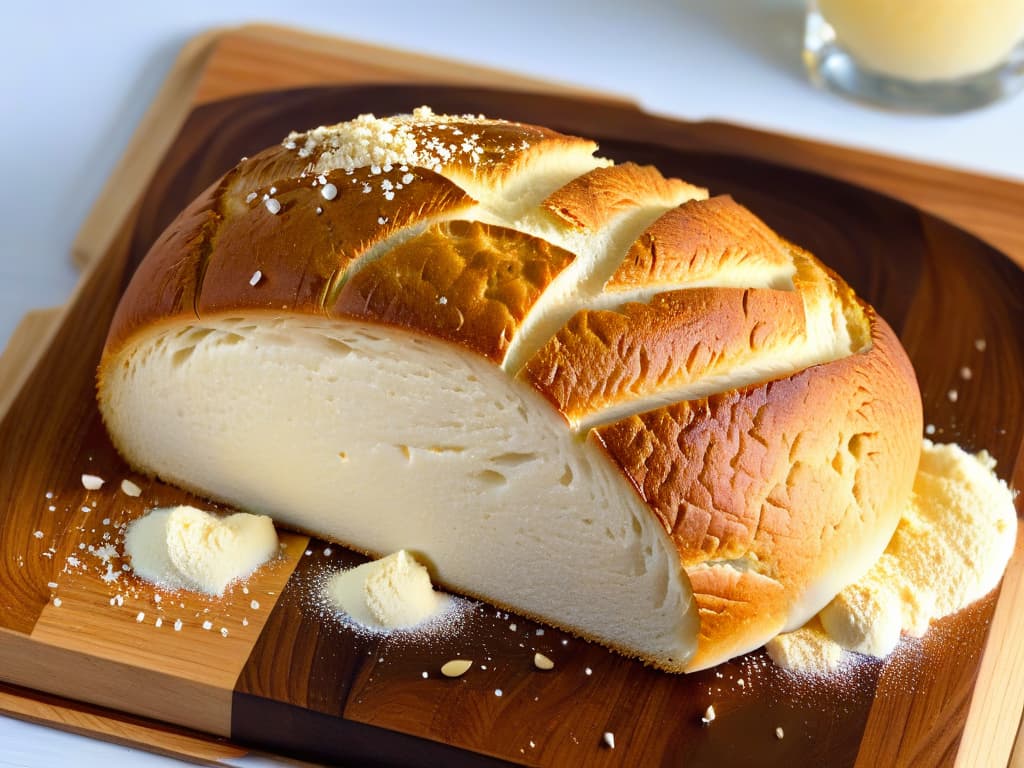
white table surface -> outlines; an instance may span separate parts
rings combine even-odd
[[[40,1],[4,4],[5,55],[0,70],[0,157],[6,170],[0,183],[0,349],[25,310],[63,303],[78,278],[68,256],[72,239],[184,42],[206,28],[265,20],[626,94],[654,112],[687,119],[720,119],[1024,181],[1024,152],[1019,141],[1024,123],[1024,95],[974,113],[952,117],[900,115],[862,107],[813,89],[805,79],[799,59],[803,6],[801,0],[517,0],[513,3],[392,0],[388,3],[323,0],[284,4],[277,0],[177,0],[173,3]],[[175,761],[0,717],[0,766],[53,766],[71,757],[76,768],[116,764],[152,766],[179,764]],[[247,766],[264,762],[255,758],[239,761]]]

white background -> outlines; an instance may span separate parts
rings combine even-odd
[[[210,27],[257,21],[275,22],[626,94],[652,111],[684,119],[721,119],[1024,181],[1024,96],[971,114],[953,117],[908,116],[864,108],[811,88],[799,63],[803,7],[801,0],[590,0],[518,0],[493,3],[440,0],[393,0],[382,2],[246,0],[104,3],[26,1],[1,4],[4,54],[0,68],[0,160],[0,349],[26,309],[63,303],[78,278],[67,257],[73,237],[182,46],[192,36]],[[169,765],[175,762],[0,717],[0,766],[52,766],[72,758],[75,768],[115,764]]]

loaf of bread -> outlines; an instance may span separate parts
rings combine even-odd
[[[671,672],[705,668],[752,649],[808,620],[841,589],[864,574],[886,547],[908,498],[921,447],[921,403],[912,367],[889,326],[814,256],[785,241],[743,206],[647,167],[595,157],[596,143],[540,127],[473,116],[440,116],[423,107],[408,115],[354,120],[301,133],[241,163],[202,193],[162,234],[134,275],[116,311],[99,369],[98,402],[114,443],[132,467],[208,497],[374,555],[412,549],[442,585],[578,634]]]

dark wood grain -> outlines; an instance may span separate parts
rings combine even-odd
[[[352,561],[356,556],[313,542],[252,644],[235,686],[230,731],[239,741],[327,760],[415,764],[488,764],[495,760],[541,765],[935,765],[951,763],[957,749],[996,598],[985,600],[885,661],[863,663],[847,674],[827,680],[801,681],[777,671],[759,651],[710,671],[684,677],[661,674],[561,633],[483,607],[470,614],[458,631],[410,643],[363,638],[310,610],[310,589],[318,569]],[[0,426],[0,511],[0,626],[29,633],[46,599],[47,572],[19,573],[9,562],[41,518],[23,515],[55,477],[38,470],[50,458],[63,490],[73,491],[84,455],[102,450],[103,462],[112,462],[92,405],[92,370],[118,289],[176,211],[240,157],[275,142],[291,129],[349,118],[360,112],[403,112],[426,101],[444,111],[477,112],[534,122],[599,138],[604,155],[657,165],[664,171],[733,195],[787,237],[808,247],[845,276],[892,323],[909,351],[922,385],[926,422],[936,426],[936,438],[990,450],[1018,487],[1024,485],[1024,273],[996,251],[968,234],[894,199],[825,177],[718,151],[715,137],[620,105],[479,89],[377,87],[311,89],[239,97],[194,110],[151,184],[120,253],[110,256],[66,321],[61,334]],[[440,678],[440,664],[456,656],[476,660],[474,668],[458,681]],[[556,669],[543,674],[531,666],[534,649],[555,659]],[[713,703],[719,717],[708,727],[699,717]],[[601,745],[603,731],[616,733],[615,751]],[[972,368],[971,380],[959,377],[962,365]],[[973,343],[986,339],[983,353]]]

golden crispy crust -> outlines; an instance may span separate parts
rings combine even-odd
[[[690,384],[710,375],[726,374],[735,366],[771,349],[783,348],[798,341],[805,332],[803,296],[795,292],[766,289],[700,288],[657,294],[649,304],[630,303],[617,310],[581,310],[528,361],[523,375],[573,423],[617,404],[662,391]]]
[[[468,211],[476,202],[449,180],[423,169],[374,173],[364,168],[347,175],[343,170],[278,181],[231,198],[239,213],[224,220],[208,259],[197,308],[200,315],[253,308],[277,308],[318,313],[327,311],[334,291],[352,263],[374,246],[406,228],[438,217]],[[281,207],[276,216],[267,209],[265,197],[274,199]],[[386,185],[400,187],[390,200],[382,193]],[[261,273],[256,286],[248,285],[256,269]],[[333,196],[329,201],[322,193],[333,184]]]
[[[573,254],[523,232],[477,222],[454,221],[437,224],[418,236],[397,247],[365,266],[346,282],[332,310],[332,315],[356,317],[413,329],[466,346],[500,364],[511,340],[540,293],[573,260]]]
[[[607,282],[606,291],[617,291],[656,286],[673,286],[700,281],[715,280],[723,271],[743,266],[768,270],[787,268],[791,262],[784,242],[758,218],[726,194],[703,200],[689,201],[666,213],[652,224],[632,246],[618,269]]]
[[[629,163],[595,169],[574,179],[546,198],[541,205],[543,209],[575,230],[596,231],[607,225],[620,213],[659,200],[669,205],[681,196],[706,197],[706,191],[677,179],[665,179],[656,168]]]
[[[867,307],[872,345],[860,352],[763,385],[663,407],[596,429],[592,433],[669,532],[690,575],[715,593],[697,596],[699,605],[714,604],[715,598],[738,605],[717,617],[715,630],[689,665],[693,670],[725,659],[723,648],[735,646],[755,647],[790,621],[789,609],[832,569],[843,569],[843,555],[867,538],[879,541],[877,559],[896,525],[911,488],[918,457],[921,428],[920,398],[910,363],[889,326]],[[749,570],[781,584],[781,599],[758,599],[755,615],[741,605],[749,600],[745,582],[693,570],[714,562],[739,570]]]
[[[467,116],[419,115],[415,114],[395,117],[396,132],[403,132],[418,151],[418,162],[406,162],[409,167],[417,166],[435,170],[464,187],[499,188],[534,162],[545,157],[572,152],[590,155],[597,149],[596,143],[589,139],[561,134],[548,128],[521,123]],[[343,162],[337,155],[337,131],[332,127],[292,135],[285,144],[287,159],[272,154],[262,161],[268,165],[264,178],[269,182],[277,177],[294,175],[298,165],[308,166],[319,172]]]
[[[698,669],[754,647],[854,578],[863,560],[881,552],[908,496],[919,453],[922,409],[912,369],[889,326],[854,299],[846,285],[727,196],[684,203],[658,218],[634,243],[605,286],[600,309],[584,306],[527,362],[523,374],[573,426],[605,410],[730,370],[767,352],[776,353],[807,332],[810,309],[835,307],[819,317],[846,325],[857,353],[773,381],[654,409],[595,429],[589,434],[668,532],[689,575],[702,621],[700,647],[687,668]],[[624,212],[704,191],[633,164],[592,170],[565,185],[564,168],[586,168],[594,143],[533,126],[465,118],[429,119],[419,116],[403,122],[418,161],[353,167],[337,128],[298,134],[244,162],[201,194],[156,242],[131,281],[114,316],[100,368],[101,408],[105,369],[135,337],[146,337],[153,327],[201,322],[201,318],[306,313],[359,318],[439,337],[498,363],[543,292],[569,270],[575,255],[519,230],[470,220],[501,201],[503,190],[540,202],[543,211],[567,242],[581,242]],[[550,294],[574,301],[571,289]],[[697,283],[705,287],[661,293]],[[621,304],[640,295],[650,301]]]
[[[595,151],[596,143],[540,127],[500,121],[455,118],[413,122],[407,127],[435,169],[403,164],[317,171],[317,165],[330,164],[332,148],[329,130],[305,153],[305,133],[245,160],[206,191],[183,212],[152,247],[124,293],[108,335],[105,354],[114,352],[137,330],[155,322],[258,310],[322,314],[358,308],[359,316],[393,323],[424,319],[423,330],[460,343],[497,360],[535,297],[573,256],[526,234],[491,229],[460,232],[448,245],[447,264],[464,263],[451,306],[439,313],[434,294],[420,309],[394,307],[375,316],[367,314],[375,304],[360,301],[353,291],[381,274],[380,267],[370,269],[341,297],[352,267],[361,267],[360,258],[390,237],[471,211],[477,201],[449,177],[485,186],[503,183],[551,154]],[[470,299],[470,285],[486,266],[516,272],[518,278],[496,275],[478,307],[458,304],[458,299]],[[446,247],[434,234],[420,239],[439,257]],[[459,250],[476,246],[492,249],[487,259]],[[501,259],[495,249],[508,247],[508,259]],[[322,193],[328,184],[334,185],[330,199]],[[467,326],[458,316],[476,318]],[[280,205],[275,215],[267,205]],[[394,255],[384,263],[399,264]],[[507,299],[513,306],[498,308]]]

